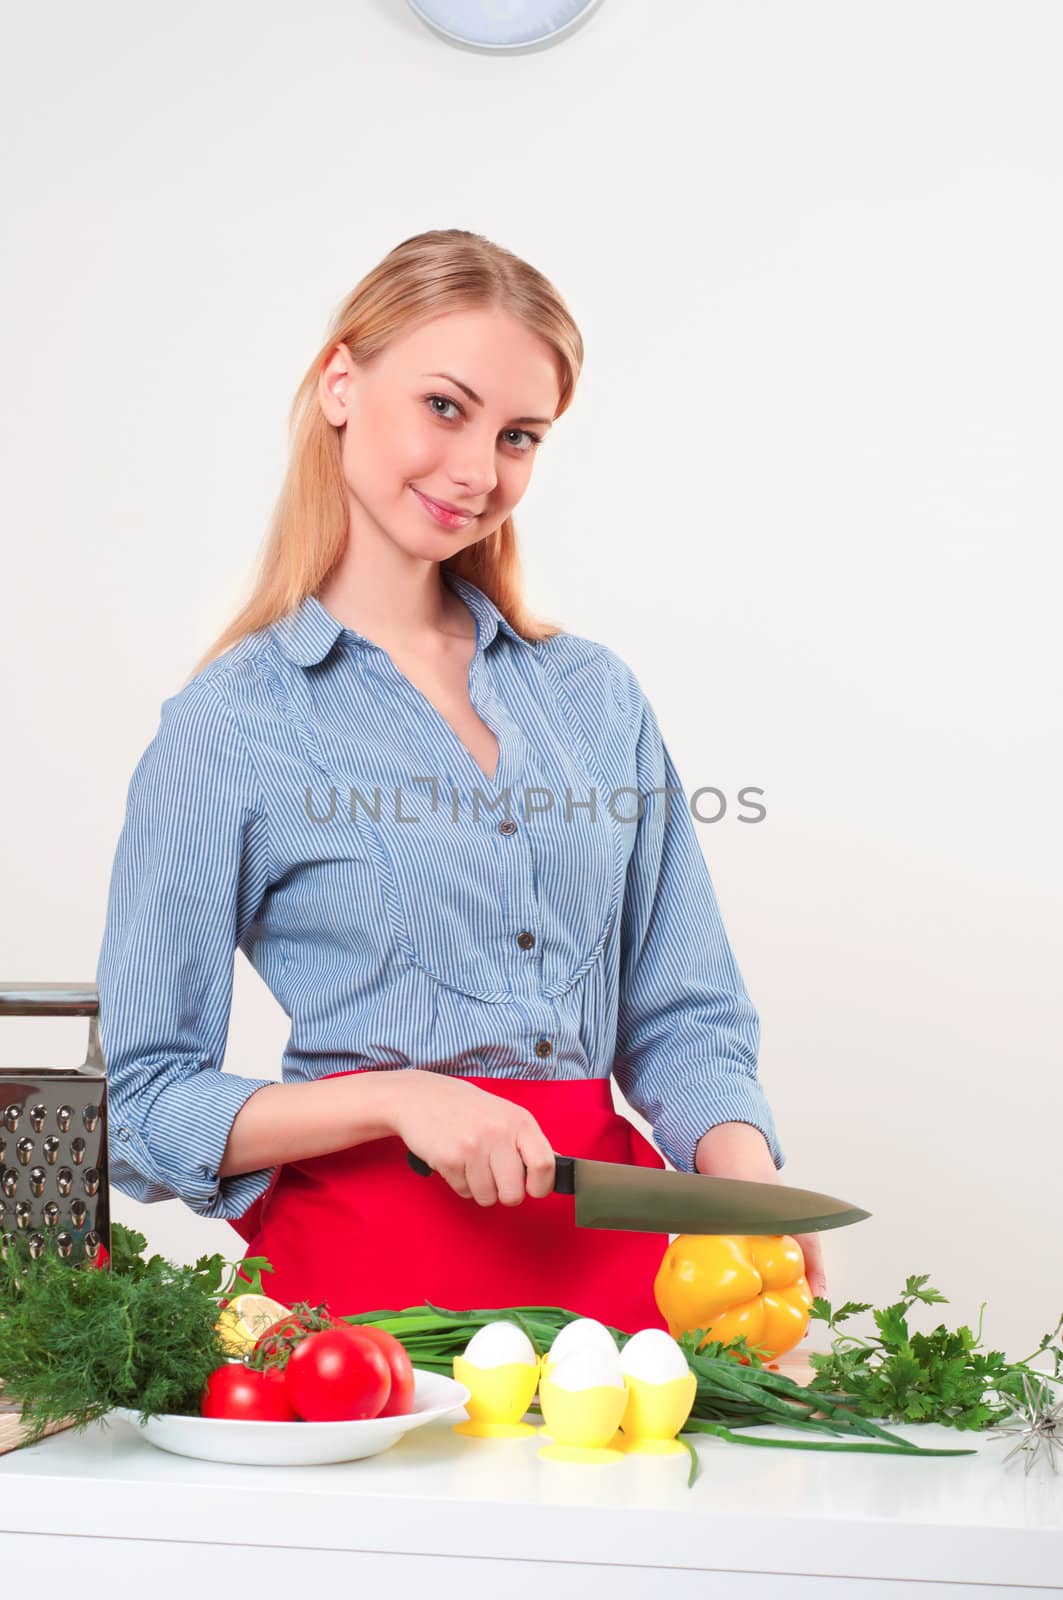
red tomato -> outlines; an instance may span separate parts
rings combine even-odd
[[[391,1390],[388,1400],[378,1415],[383,1416],[407,1415],[412,1409],[415,1386],[415,1378],[411,1361],[407,1352],[400,1340],[390,1333],[371,1324],[351,1324],[341,1321],[336,1324],[339,1328],[368,1337],[380,1347],[388,1363],[391,1376]]]
[[[359,1330],[333,1328],[307,1335],[293,1350],[284,1369],[288,1399],[300,1418],[310,1421],[366,1420],[377,1416],[388,1401],[391,1385],[390,1367],[380,1347],[370,1339],[359,1337]]]
[[[253,1353],[271,1355],[283,1352],[287,1344],[297,1341],[312,1332],[321,1331],[334,1325],[331,1315],[325,1307],[305,1314],[292,1311],[268,1327],[258,1338],[253,1347]]]
[[[220,1365],[209,1377],[201,1401],[201,1415],[207,1417],[254,1421],[299,1421],[287,1393],[283,1370],[254,1371],[237,1362]]]

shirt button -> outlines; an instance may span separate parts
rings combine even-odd
[[[553,1045],[549,1039],[542,1038],[537,1041],[535,1045],[535,1053],[541,1057],[549,1056],[552,1052]]]
[[[517,936],[517,943],[523,949],[528,949],[535,945],[535,938],[534,934],[528,931],[522,931]]]
[[[517,828],[516,822],[511,819],[505,819],[498,824],[498,831],[504,835],[510,835],[516,832]]]
[[[130,1139],[130,1128],[122,1126],[117,1130],[119,1138],[124,1141]]]

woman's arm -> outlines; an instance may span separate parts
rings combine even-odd
[[[710,1128],[698,1141],[695,1151],[695,1172],[712,1176],[735,1176],[769,1182],[777,1177],[777,1169],[765,1136],[757,1127],[743,1122],[727,1121]]]
[[[623,901],[616,1048],[613,1071],[626,1100],[651,1123],[654,1140],[679,1171],[698,1172],[697,1153],[743,1141],[776,1172],[785,1162],[770,1106],[758,1077],[759,1017],[746,989],[723,924],[709,870],[696,835],[684,789],[649,700],[633,678],[639,723],[635,759],[638,790],[645,800],[628,866]]]
[[[217,1167],[234,1119],[248,1099],[274,1082],[221,1071],[229,1024],[235,949],[268,890],[271,874],[267,815],[255,770],[229,705],[205,675],[163,703],[158,730],[137,764],[128,788],[126,814],[115,855],[97,972],[100,1035],[108,1081],[110,1178],[115,1187],[143,1203],[178,1197],[200,1215],[231,1220],[240,1217],[270,1184],[270,1170],[254,1170],[220,1181]]]
[[[766,1182],[782,1182],[764,1135],[757,1128],[743,1122],[725,1122],[712,1127],[699,1139],[695,1153],[695,1171],[703,1175]],[[819,1232],[793,1235],[804,1254],[806,1279],[813,1296],[827,1296],[827,1283]]]
[[[399,1097],[403,1090],[401,1070],[381,1069],[305,1083],[272,1083],[256,1089],[235,1116],[218,1171],[221,1178],[322,1155],[396,1133],[395,1114]]]

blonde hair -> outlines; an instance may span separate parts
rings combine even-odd
[[[348,493],[342,472],[340,432],[325,417],[316,396],[319,376],[338,343],[345,344],[354,362],[369,362],[393,337],[414,325],[457,310],[499,308],[523,322],[551,345],[558,359],[561,392],[555,418],[569,407],[583,362],[583,342],[577,326],[552,283],[525,261],[480,235],[461,229],[423,231],[396,246],[359,282],[337,311],[327,338],[301,381],[290,414],[290,457],[247,601],[194,667],[192,677],[243,638],[290,613],[321,586],[345,550],[349,527]],[[518,634],[539,641],[563,630],[530,614],[525,607],[519,553],[513,520],[508,516],[494,532],[442,562],[442,567],[474,583],[488,595]]]

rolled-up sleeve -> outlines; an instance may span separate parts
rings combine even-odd
[[[264,805],[246,745],[229,706],[209,681],[196,679],[162,705],[159,728],[133,772],[112,871],[103,938],[97,965],[100,1035],[108,1079],[110,1180],[129,1197],[148,1202],[178,1197],[202,1217],[238,1218],[268,1186],[272,1168],[220,1178],[218,1170],[233,1121],[249,1096],[272,1081],[222,1072],[230,1016],[235,950],[268,888],[268,833]]]
[[[747,1122],[764,1134],[777,1170],[785,1163],[770,1107],[758,1078],[759,1018],[743,981],[722,922],[709,870],[696,834],[689,803],[652,707],[639,689],[640,717],[636,759],[642,810],[627,870],[622,909],[618,1029],[614,1074],[626,1100],[650,1123],[656,1143],[677,1170],[694,1172],[696,1143],[712,1126],[731,1121]],[[634,797],[624,805],[634,814]]]

